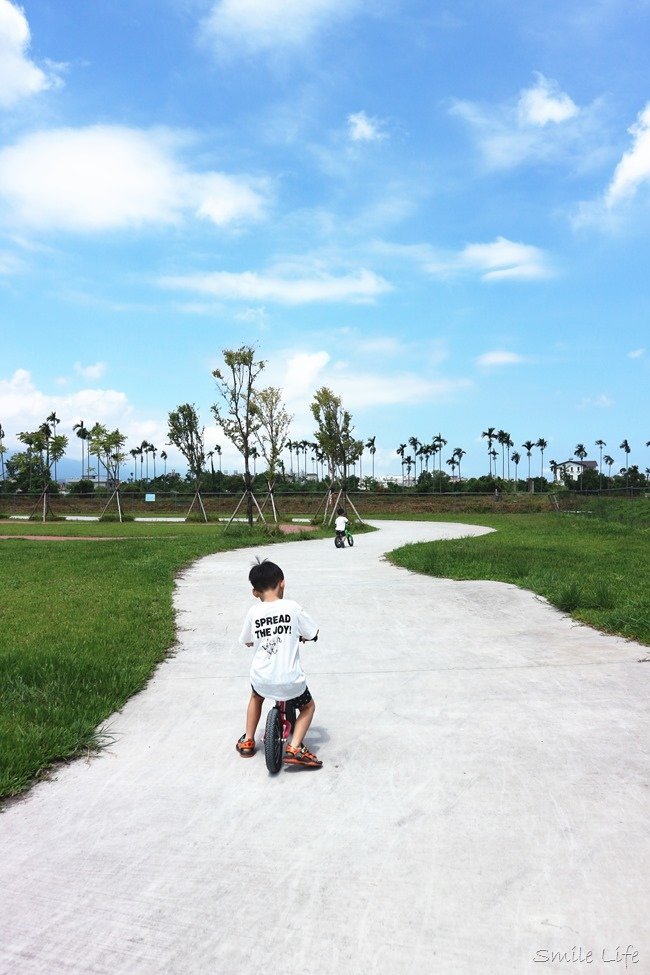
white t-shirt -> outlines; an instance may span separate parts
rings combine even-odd
[[[336,518],[335,523],[335,530],[341,532],[345,531],[348,520],[345,516],[341,515]]]
[[[278,700],[289,700],[302,694],[307,686],[300,659],[300,637],[311,641],[319,631],[317,625],[298,603],[290,599],[267,601],[256,600],[247,613],[239,639],[242,644],[254,643],[254,654],[250,674],[251,684],[260,695]]]

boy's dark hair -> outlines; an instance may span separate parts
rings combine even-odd
[[[340,507],[337,510],[337,514],[340,515],[345,515],[345,511],[344,508]]]
[[[253,588],[258,592],[264,592],[271,589],[275,589],[284,578],[283,572],[277,564],[265,559],[254,564],[249,573],[249,581]]]

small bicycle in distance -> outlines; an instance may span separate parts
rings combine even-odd
[[[354,539],[347,524],[343,531],[336,530],[334,541],[336,548],[344,548],[346,540],[350,547],[354,545]]]

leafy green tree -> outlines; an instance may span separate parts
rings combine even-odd
[[[360,457],[363,447],[363,442],[353,436],[353,427],[351,414],[343,408],[341,399],[326,387],[321,387],[314,396],[311,406],[311,411],[317,425],[315,436],[318,447],[326,461],[330,478],[340,477],[345,490],[347,487],[349,467]]]
[[[170,443],[178,449],[187,463],[188,471],[197,491],[205,464],[204,429],[200,424],[199,413],[194,405],[187,403],[179,406],[168,414],[168,435]]]
[[[127,437],[117,429],[110,431],[102,424],[95,424],[92,429],[90,435],[89,449],[98,460],[98,481],[100,469],[103,468],[107,486],[118,487],[120,482],[121,468],[126,456],[123,450]]]
[[[250,461],[261,424],[257,406],[255,382],[265,366],[265,361],[255,359],[255,349],[251,346],[243,346],[235,350],[223,349],[224,367],[215,369],[212,374],[215,380],[220,399],[211,409],[217,424],[242,456],[244,463],[244,476],[247,505],[247,516],[249,525],[253,525],[253,512],[252,479],[250,469]]]

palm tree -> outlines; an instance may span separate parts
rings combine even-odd
[[[505,430],[501,429],[497,432],[497,441],[501,447],[502,467],[502,480],[505,479],[505,449],[510,438],[508,433]]]
[[[487,430],[481,433],[481,438],[486,438],[488,442],[489,475],[490,479],[492,476],[492,444],[496,437],[496,432],[494,427],[488,427]]]
[[[553,459],[552,458],[549,462],[549,467],[553,476],[554,480],[556,480],[557,464],[557,462]]]
[[[435,451],[440,453],[439,463],[440,483],[439,489],[442,493],[442,448],[447,445],[447,440],[442,437],[441,433],[438,433],[433,439],[433,443],[435,446]]]
[[[55,437],[56,435],[56,428],[60,420],[56,415],[54,410],[46,419],[48,423],[52,424],[52,436]],[[57,482],[57,461],[58,460],[54,459],[54,481]]]
[[[539,438],[535,445],[540,449],[541,455],[541,462],[540,477],[544,478],[543,477],[543,463],[544,451],[548,445],[547,441],[543,438]]]
[[[528,482],[531,478],[531,473],[530,469],[532,450],[535,446],[532,441],[529,440],[521,445],[526,449],[528,460]]]
[[[595,442],[595,445],[599,447],[599,490],[602,485],[602,473],[603,451],[603,447],[606,446],[606,442],[600,439]]]
[[[458,447],[454,449],[453,454],[457,461],[458,469],[458,478],[459,484],[461,481],[461,462],[462,458],[467,453],[461,448]]]
[[[447,459],[446,464],[450,466],[452,470],[452,481],[455,479],[454,474],[457,463],[456,457],[452,456],[451,458]]]
[[[604,455],[603,459],[606,465],[608,466],[609,470],[608,476],[611,482],[611,469],[614,463],[614,459],[609,455]]]
[[[168,456],[165,450],[162,450],[160,454],[161,459],[164,461],[164,476],[165,483],[167,478],[167,462]]]
[[[137,479],[137,474],[136,459],[142,452],[140,448],[133,448],[129,451],[134,461],[134,481],[138,480]]]
[[[587,454],[585,447],[580,443],[575,446],[574,455],[579,459],[581,463],[581,467],[579,477],[579,481],[580,489],[582,492],[582,479],[584,468],[582,465]]]
[[[219,469],[220,475],[222,472],[222,449],[220,445],[216,444],[214,449],[217,454],[219,458]]]
[[[626,439],[619,445],[619,449],[621,449],[625,452],[626,456],[626,488],[629,493],[629,454],[631,453],[631,449]]]
[[[509,454],[510,449],[514,447],[514,442],[509,434],[508,434],[506,438],[505,443],[507,450],[508,472],[508,481],[510,481],[510,465],[511,457],[510,452]]]
[[[73,430],[75,430],[77,436],[81,441],[81,478],[84,479],[84,444],[89,436],[89,432],[87,428],[85,428],[83,419],[78,423],[73,425]]]
[[[5,432],[0,423],[0,461],[3,483],[5,478],[4,454],[6,449],[3,443],[3,439],[5,435]]]
[[[408,442],[412,449],[414,458],[417,458],[420,446],[420,443],[417,437],[413,436],[409,438]],[[416,475],[417,473],[417,467],[416,469]],[[417,464],[417,461],[414,462]]]
[[[148,448],[148,452],[152,454],[153,464],[153,480],[156,481],[156,466],[155,462],[156,460],[157,450],[154,445],[150,443]]]
[[[518,489],[518,466],[521,460],[521,455],[516,451],[514,451],[511,456],[512,461],[515,466],[515,491],[519,490]]]
[[[414,464],[413,458],[409,454],[402,462],[403,466],[405,465],[407,469],[407,485],[411,484],[410,483],[410,475],[411,469]]]
[[[373,482],[375,478],[374,457],[375,459],[376,448],[375,446],[376,436],[371,436],[366,442],[365,446],[369,451],[371,455],[372,461],[372,476]]]
[[[402,483],[404,483],[404,457],[406,449],[406,443],[401,443],[397,449],[396,448],[396,453],[401,457],[402,465]]]

